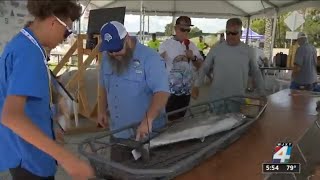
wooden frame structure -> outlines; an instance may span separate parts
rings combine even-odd
[[[74,98],[78,100],[78,110],[79,114],[88,119],[92,121],[91,124],[94,123],[93,126],[85,127],[75,126],[77,127],[67,127],[67,133],[92,131],[96,131],[98,130],[97,126],[96,119],[98,115],[98,111],[100,102],[98,97],[100,93],[99,91],[100,87],[98,82],[97,85],[97,98],[94,107],[90,107],[88,101],[84,79],[84,75],[86,70],[90,65],[95,58],[100,67],[102,57],[99,51],[100,44],[101,42],[100,35],[94,35],[94,38],[98,38],[98,42],[94,49],[85,49],[83,41],[88,39],[86,34],[78,34],[76,41],[72,45],[63,58],[53,70],[54,75],[57,75],[60,71],[66,64],[74,53],[77,51],[77,56],[78,60],[77,64],[78,68],[77,72],[71,77],[65,86],[67,90],[74,88],[78,86],[77,91],[78,89],[77,97]],[[88,56],[84,61],[84,55],[88,55]],[[97,74],[99,82],[99,70]]]

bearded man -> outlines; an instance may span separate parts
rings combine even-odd
[[[135,133],[131,130],[119,132],[112,137],[113,140],[118,138],[125,139],[133,139],[140,140],[146,137],[154,129],[160,128],[164,126],[166,121],[165,112],[165,108],[169,95],[169,87],[168,76],[165,68],[165,64],[160,55],[155,51],[139,43],[136,38],[130,37],[125,28],[122,24],[116,21],[112,21],[102,26],[100,33],[102,41],[100,51],[103,52],[103,57],[100,70],[100,95],[101,105],[99,109],[98,122],[101,126],[106,127],[108,123],[111,130],[119,129],[134,123],[141,123]],[[110,118],[108,121],[107,108],[110,114]],[[117,149],[116,152],[122,151]],[[118,157],[124,155],[118,155]]]

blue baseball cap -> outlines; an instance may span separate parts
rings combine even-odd
[[[124,45],[124,40],[128,33],[127,32],[124,26],[124,25],[119,22],[115,21],[112,21],[105,24],[101,27],[100,33],[102,42],[101,43],[100,50],[101,52],[105,51],[110,52],[117,52],[122,50]]]

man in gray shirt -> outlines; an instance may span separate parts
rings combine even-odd
[[[199,76],[194,85],[192,96],[193,98],[197,98],[199,94],[199,87],[202,83],[205,75],[213,67],[213,82],[211,85],[208,96],[208,99],[214,100],[227,97],[239,95],[244,95],[246,91],[249,73],[251,75],[260,94],[264,95],[264,85],[262,77],[261,72],[258,67],[257,62],[258,56],[255,50],[247,45],[241,42],[240,39],[242,32],[242,21],[238,18],[232,18],[227,21],[226,28],[226,41],[219,44],[211,49],[206,58],[202,66],[199,71]]]
[[[296,52],[294,66],[292,76],[292,82],[290,88],[293,89],[306,90],[310,90],[312,91],[317,80],[317,53],[316,48],[312,45],[308,43],[308,39],[304,33],[300,32],[298,35],[298,39],[297,39],[299,46]]]

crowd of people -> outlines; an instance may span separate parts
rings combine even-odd
[[[189,106],[191,98],[197,99],[205,76],[212,73],[212,81],[207,99],[213,100],[230,96],[245,95],[249,76],[253,78],[257,91],[261,97],[265,95],[262,75],[258,65],[259,56],[253,48],[240,41],[242,30],[242,21],[238,18],[232,18],[227,21],[225,36],[221,34],[221,39],[216,45],[210,48],[200,37],[198,46],[189,40],[188,34],[193,26],[189,17],[181,16],[176,21],[174,27],[175,35],[160,44],[155,35],[149,44],[150,48],[142,44],[135,38],[130,36],[123,24],[116,21],[108,22],[102,26],[100,34],[102,39],[100,50],[103,56],[100,71],[100,96],[101,104],[97,121],[103,127],[108,127],[113,130],[135,123],[139,124],[136,132],[130,131],[125,131],[115,134],[110,141],[115,141],[119,138],[133,138],[138,141],[142,140],[155,130],[163,127],[167,121],[165,113]],[[90,165],[56,143],[53,128],[51,102],[50,73],[47,67],[47,54],[45,48],[52,49],[60,43],[71,34],[72,22],[80,18],[81,8],[71,0],[56,4],[53,0],[35,1],[29,0],[27,7],[29,11],[35,18],[33,22],[21,30],[6,46],[2,54],[0,62],[0,104],[1,110],[0,137],[0,171],[9,170],[14,180],[54,179],[58,163],[75,179],[79,180],[94,177],[94,171]],[[315,48],[307,43],[305,35],[301,33],[298,39],[300,46],[296,52],[293,80],[295,87],[305,86],[314,83],[315,77],[313,69],[316,62]],[[121,153],[122,149],[111,149],[111,158],[117,159],[125,157]],[[186,112],[182,111],[169,117],[170,122],[182,117]],[[202,51],[211,48],[206,57]]]

